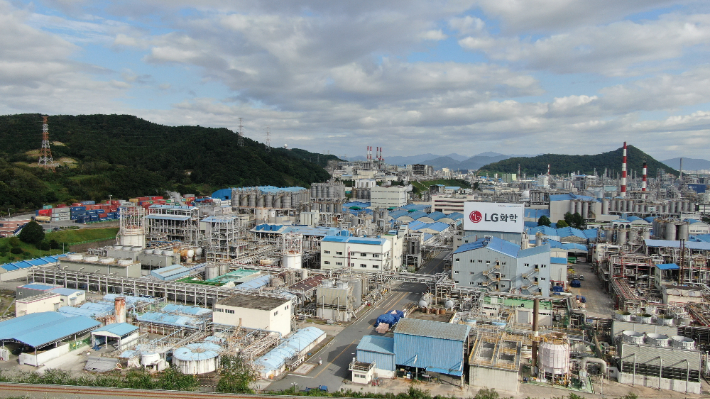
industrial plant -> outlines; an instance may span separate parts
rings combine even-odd
[[[688,173],[647,176],[645,164],[638,176],[628,170],[625,142],[620,173],[554,175],[554,164],[543,176],[484,176],[446,172],[465,184],[459,186],[429,185],[428,191],[414,190],[413,183],[434,179],[439,172],[426,165],[386,165],[380,149],[367,148],[367,160],[333,164],[331,181],[304,187],[227,187],[203,198],[177,193],[115,201],[119,231],[114,244],[61,255],[0,265],[0,281],[16,281],[16,317],[0,320],[0,361],[40,368],[52,360],[56,364],[79,348],[88,353],[85,370],[97,373],[141,367],[158,372],[171,366],[186,374],[216,377],[223,356],[239,356],[259,373],[262,388],[285,390],[299,383],[295,376],[308,376],[331,389],[378,386],[413,380],[459,387],[489,388],[506,393],[525,392],[526,383],[571,392],[596,393],[609,383],[694,394],[703,393],[703,380],[710,372],[710,232],[704,205],[710,204],[706,176]],[[80,204],[55,213],[84,221],[91,207],[109,204]],[[352,343],[352,355],[333,352]],[[335,375],[347,371],[347,383]],[[357,330],[358,339],[342,338]]]

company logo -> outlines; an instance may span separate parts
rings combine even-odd
[[[480,211],[472,211],[469,215],[469,217],[470,221],[474,223],[478,223],[482,220],[483,216]]]

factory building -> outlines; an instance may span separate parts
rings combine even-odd
[[[477,198],[475,194],[453,194],[447,194],[431,195],[431,209],[435,212],[441,212],[445,214],[458,213],[464,213],[464,205],[466,202],[475,201]]]
[[[250,213],[274,211],[276,216],[285,216],[292,217],[303,211],[308,211],[311,207],[311,191],[302,187],[286,187],[282,188],[271,186],[259,186],[255,187],[232,188],[231,191],[232,212]]]
[[[54,256],[49,256],[33,259],[13,262],[0,265],[0,281],[8,281],[20,279],[26,279],[30,271],[40,268],[50,268],[57,265],[61,257],[66,255],[56,255]]]
[[[328,182],[324,183],[313,183],[310,189],[311,209],[323,213],[339,213],[344,203],[348,201],[345,195],[345,187],[343,183],[339,182]]]
[[[518,392],[519,383],[518,372],[520,366],[522,341],[521,336],[487,330],[478,330],[475,336],[473,345],[470,352],[468,361],[469,365],[469,385],[483,387],[500,391]]]
[[[199,245],[199,231],[200,211],[198,207],[165,205],[151,205],[148,209],[148,213],[145,217],[146,229],[146,239],[150,241],[171,242],[178,241],[185,244],[194,245]]]
[[[123,350],[131,346],[136,344],[139,337],[139,327],[123,322],[109,324],[91,332],[92,340],[92,347],[99,347],[104,345],[108,346],[110,345],[118,350]]]
[[[15,303],[15,313],[16,317],[24,316],[24,315],[43,312],[57,311],[60,307],[61,299],[59,294],[50,292],[28,297],[22,299],[18,299]]]
[[[371,198],[371,189],[377,186],[375,179],[359,179],[354,181],[354,185],[352,188],[352,199],[360,201],[370,202]]]
[[[350,267],[353,271],[362,272],[380,272],[389,271],[393,269],[392,258],[392,241],[384,238],[355,237],[343,236],[325,236],[321,243],[321,269],[339,269],[345,267]]]
[[[356,359],[356,363],[351,364],[352,378],[353,382],[368,384],[373,377],[382,378],[396,378],[396,362],[394,348],[394,340],[388,337],[368,335],[363,337],[357,347]]]
[[[60,295],[60,306],[74,306],[79,305],[85,302],[85,291],[76,289],[62,288],[54,288],[49,292],[55,293]]]
[[[85,273],[93,273],[105,275],[113,275],[121,277],[141,277],[141,263],[128,259],[118,259],[105,257],[103,258],[93,255],[70,254],[60,260],[60,267],[66,270],[77,271],[82,271]]]
[[[374,186],[376,187],[371,188],[371,196],[370,203],[373,208],[398,208],[407,204],[407,187],[396,186],[388,187]]]
[[[555,194],[549,196],[549,219],[553,222],[560,220],[564,220],[564,216],[568,212],[572,214],[578,213],[582,216],[584,220],[594,220],[598,216],[603,214],[602,203],[594,197],[571,194]]]
[[[424,371],[428,371],[458,376],[463,376],[464,356],[467,347],[470,327],[462,324],[452,324],[434,321],[407,318],[403,318],[397,323],[394,333],[394,351],[397,365],[406,366]]]
[[[221,299],[215,304],[213,314],[213,323],[218,324],[236,326],[240,325],[246,328],[265,330],[280,333],[283,338],[291,333],[291,316],[293,311],[291,301],[285,298],[244,294],[237,294],[227,298]]]
[[[548,297],[550,289],[550,245],[544,245],[522,250],[519,246],[495,237],[484,237],[474,242],[462,245],[453,253],[452,272],[452,278],[458,287],[484,287],[492,291],[530,294],[538,294]]]
[[[326,338],[326,333],[315,327],[307,327],[297,331],[290,337],[284,340],[275,348],[263,356],[255,360],[254,364],[260,374],[262,379],[272,379],[277,377],[282,374],[287,368],[293,370],[304,361],[310,351],[314,348]]]

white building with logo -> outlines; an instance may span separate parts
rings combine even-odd
[[[464,244],[473,242],[485,237],[496,237],[513,243],[519,246],[522,245],[522,234],[524,230],[524,204],[477,202],[467,202],[464,204],[463,221],[464,234],[463,241]]]
[[[321,242],[321,269],[339,269],[344,267],[348,267],[348,262],[352,271],[363,272],[379,272],[392,270],[393,266],[392,262],[393,258],[391,253],[394,240],[382,238],[358,237],[336,236],[325,236]]]

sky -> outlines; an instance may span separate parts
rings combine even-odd
[[[87,0],[0,0],[0,114],[32,113],[59,114],[131,114],[159,124],[225,127],[237,132],[242,117],[244,136],[265,143],[268,128],[272,145],[352,157],[365,154],[367,146],[383,147],[383,156],[456,153],[470,156],[489,151],[511,155],[544,153],[593,154],[619,149],[624,140],[661,160],[677,157],[705,158],[710,144],[710,3],[706,0],[465,0],[443,1],[395,0],[382,1],[132,0],[115,1]]]

